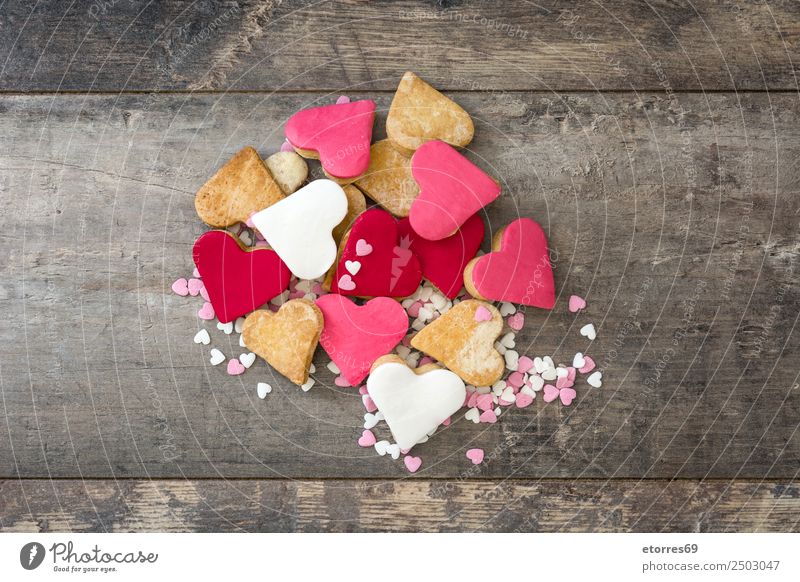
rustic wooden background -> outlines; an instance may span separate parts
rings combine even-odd
[[[652,0],[419,2],[167,1],[96,0],[90,2],[5,2],[0,9],[0,309],[0,529],[4,531],[218,530],[249,531],[387,530],[418,531],[707,531],[800,530],[800,423],[799,346],[800,97],[795,63],[800,62],[800,4],[786,0]],[[488,212],[494,229],[519,213],[542,222],[555,249],[559,306],[553,313],[531,312],[518,342],[524,352],[568,357],[585,346],[576,329],[591,319],[600,331],[591,351],[606,373],[602,389],[581,388],[572,408],[541,404],[507,414],[494,427],[459,421],[419,448],[424,468],[412,477],[400,464],[355,447],[363,411],[355,391],[335,388],[327,369],[309,394],[280,382],[264,402],[255,397],[255,383],[268,372],[263,361],[240,378],[208,365],[207,349],[193,344],[197,303],[171,294],[170,283],[191,270],[190,246],[203,227],[193,211],[193,193],[221,162],[245,144],[267,154],[279,148],[283,121],[295,110],[345,94],[376,99],[381,129],[396,82],[411,69],[454,97],[475,117],[477,134],[469,153],[503,180],[504,195]],[[578,319],[565,310],[565,299],[574,291],[589,298],[588,314]],[[487,462],[475,468],[463,456],[474,445],[487,450]],[[238,353],[232,339],[211,328],[213,341],[229,354]]]

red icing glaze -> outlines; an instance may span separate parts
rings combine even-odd
[[[472,270],[472,283],[481,296],[494,301],[505,301],[548,309],[552,309],[555,303],[555,289],[546,236],[540,225],[530,218],[520,218],[507,226],[501,237],[500,250],[486,254],[476,261]]]
[[[420,260],[423,276],[427,279],[449,298],[453,299],[457,296],[463,285],[463,271],[469,261],[473,259],[480,246],[484,236],[484,223],[480,216],[476,214],[469,218],[454,235],[437,241],[432,241],[419,236],[411,227],[409,219],[403,219],[398,222],[398,229],[401,237],[409,237],[411,241],[411,249]]]
[[[220,322],[225,323],[232,321],[255,310],[285,290],[288,286],[290,275],[289,269],[272,249],[244,250],[233,235],[225,231],[215,230],[201,235],[196,241],[193,248],[193,258],[209,296],[210,301]]]
[[[373,363],[380,357],[387,354],[402,340],[408,328],[408,316],[400,304],[394,300],[386,297],[378,297],[361,306],[356,305],[352,300],[341,295],[329,294],[319,298],[316,302],[324,316],[324,327],[320,337],[320,344],[337,366],[350,385],[358,386],[368,374]]]
[[[289,142],[296,148],[315,151],[319,154],[322,167],[329,175],[344,179],[354,178],[364,173],[369,165],[371,140],[375,108],[375,103],[369,99],[354,102],[329,105],[302,110],[294,114],[286,123],[285,134]]]
[[[413,229],[422,237],[431,240],[439,240],[453,235],[467,219],[499,196],[501,188],[494,180],[448,144],[440,141],[429,141],[417,149],[411,160],[412,173],[420,188],[420,193],[411,205],[409,217]]]
[[[399,240],[397,222],[392,215],[382,209],[370,209],[358,216],[350,231],[331,285],[331,292],[360,297],[405,297],[413,293],[419,286],[422,276],[421,266],[418,259],[409,248],[410,239]],[[370,254],[359,256],[357,250],[358,240],[364,240],[373,247]],[[347,261],[357,261],[362,265],[354,276],[346,267]],[[350,277],[355,287],[344,289],[338,284],[343,276]]]

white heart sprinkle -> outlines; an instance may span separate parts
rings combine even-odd
[[[314,364],[312,363],[311,363],[308,370],[309,374],[312,374],[316,372],[316,368]]]
[[[217,322],[217,329],[218,329],[222,331],[226,334],[231,334],[233,330],[234,326],[232,322],[229,322],[224,324],[220,322]]]
[[[295,287],[295,290],[305,293],[309,293],[312,288],[312,281],[308,280],[299,280]]]
[[[257,391],[258,397],[262,399],[266,398],[267,394],[271,393],[272,389],[271,385],[260,381],[257,385]]]
[[[589,323],[591,324],[587,324],[580,329],[580,335],[586,337],[590,340],[594,340],[596,337],[596,330],[593,324]]]
[[[477,392],[480,394],[488,394],[492,391],[491,387],[487,386],[481,386],[479,387],[473,387],[473,391]]]
[[[364,416],[364,425],[363,425],[365,429],[370,429],[376,426],[381,419],[378,414],[366,413]]]
[[[210,337],[208,331],[205,329],[201,329],[194,337],[194,343],[198,344],[209,345],[210,343]]]
[[[536,398],[536,391],[532,388],[526,385],[520,389],[520,393],[525,394],[532,398]]]
[[[337,365],[332,361],[325,366],[332,372],[332,373],[337,375],[341,373]]]
[[[506,302],[501,302],[499,309],[501,316],[505,317],[512,314],[516,313],[517,309],[512,303]]]
[[[252,366],[256,359],[256,355],[253,352],[245,354],[240,354],[239,360],[244,367],[248,369]]]
[[[602,374],[599,370],[590,375],[587,379],[587,383],[593,387],[598,388],[602,386]]]
[[[422,319],[418,318],[412,322],[411,328],[416,331],[420,331],[424,328],[426,324],[425,323]]]
[[[504,355],[506,365],[507,369],[514,371],[518,369],[519,354],[514,350],[507,350]]]
[[[566,368],[560,366],[556,368],[556,375],[558,378],[567,377],[569,372]]]
[[[399,344],[396,348],[396,352],[401,358],[406,359],[411,353],[411,349],[406,346]]]
[[[349,261],[345,261],[345,268],[351,275],[355,276],[360,270],[362,265],[361,265],[360,261],[351,261],[347,260]]]
[[[535,357],[534,360],[534,368],[536,372],[540,374],[545,370],[547,369],[547,366],[545,365],[543,360],[539,357]]]
[[[434,292],[434,288],[429,286],[424,286],[420,291],[419,295],[419,299],[424,303],[428,302],[432,296]]]
[[[470,408],[464,417],[467,420],[471,420],[472,422],[477,424],[479,421],[480,413],[478,408]]]
[[[543,389],[544,383],[544,379],[538,375],[534,375],[529,378],[532,391],[539,391]]]
[[[387,454],[387,450],[390,445],[389,441],[382,440],[378,441],[374,444],[375,451],[381,456],[385,456]]]
[[[546,368],[555,368],[555,366],[554,362],[550,356],[546,356],[543,358],[543,362]]]
[[[513,349],[515,346],[515,334],[512,332],[508,332],[500,339],[500,343],[507,349]]]
[[[253,241],[251,236],[249,232],[247,231],[243,231],[239,236],[240,241],[246,246],[251,246]]]
[[[572,366],[577,369],[578,369],[582,368],[585,364],[585,360],[582,352],[577,352],[574,357],[572,362]]]
[[[241,334],[245,320],[245,318],[243,317],[239,317],[235,320],[234,325],[234,331],[239,334]]]
[[[239,339],[239,343],[240,347],[246,348],[246,346],[244,342],[243,336],[240,335]]]
[[[226,359],[224,354],[218,349],[215,348],[210,351],[210,363],[215,366],[221,363]]]
[[[421,307],[418,312],[418,318],[421,320],[426,322],[430,320],[433,316],[433,314],[431,310],[427,308],[423,307]]]
[[[510,386],[504,390],[500,396],[500,399],[506,402],[516,402],[516,396],[512,387]]]
[[[300,386],[303,391],[303,392],[307,392],[312,388],[316,381],[312,378],[308,378],[307,382],[303,384]]]
[[[401,453],[400,448],[398,444],[394,443],[386,447],[386,453],[390,455],[392,459],[396,460],[399,459]]]
[[[494,345],[495,350],[502,355],[504,355],[507,350],[505,346],[504,346],[499,342],[495,342]]]
[[[498,381],[494,383],[492,387],[492,391],[495,395],[499,396],[506,388],[506,382],[502,380],[498,380]]]
[[[557,376],[557,372],[555,368],[547,368],[542,372],[541,376],[543,380],[549,381],[556,380]]]
[[[435,309],[440,312],[447,307],[448,301],[442,294],[437,292],[432,295],[430,301]]]

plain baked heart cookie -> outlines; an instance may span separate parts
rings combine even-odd
[[[442,94],[412,72],[406,72],[400,82],[391,104],[386,123],[387,135],[395,147],[409,155],[426,142],[432,140],[440,140],[457,147],[463,147],[470,143],[474,134],[474,125],[468,113],[456,103]]]
[[[485,227],[482,218],[476,214],[469,218],[454,235],[437,241],[431,241],[420,236],[412,229],[408,218],[398,222],[398,230],[401,238],[408,237],[411,242],[410,248],[419,259],[423,276],[450,299],[455,298],[463,287],[463,271],[470,260],[474,258],[483,240]]]
[[[415,292],[421,282],[422,274],[419,261],[409,248],[410,240],[398,238],[397,220],[384,210],[373,208],[365,212],[358,217],[343,241],[339,260],[330,284],[331,292],[358,297],[386,297],[403,298]]]
[[[472,296],[485,300],[510,302],[548,309],[552,309],[555,304],[555,288],[546,235],[540,225],[530,218],[520,218],[499,231],[493,238],[492,252],[472,260],[464,271],[464,285]]]
[[[310,108],[297,112],[286,122],[285,133],[287,139],[301,156],[319,159],[323,169],[329,176],[341,180],[352,180],[363,174],[368,168],[370,157],[370,147],[375,109],[375,104],[371,99]]]
[[[454,234],[466,220],[498,197],[501,189],[498,183],[448,144],[440,141],[430,141],[419,148],[412,157],[411,166],[413,175],[420,188],[419,195],[412,204],[409,215],[412,228],[421,236],[430,240],[439,240]]]
[[[227,231],[215,230],[201,235],[196,241],[193,247],[193,259],[200,275],[215,313],[220,322],[227,323],[258,308],[268,301],[281,293],[288,287],[290,276],[289,270],[273,250],[261,248],[250,250],[243,247],[235,236]]]
[[[276,313],[266,310],[255,311],[246,318],[242,331],[242,339],[247,349],[261,357],[281,374],[297,385],[304,385],[308,379],[308,372],[323,326],[323,316],[320,310],[310,301],[303,299],[295,299],[284,303]]]
[[[398,356],[389,355],[381,358],[375,362],[367,382],[367,391],[378,409],[382,414],[397,444],[402,450],[410,449],[434,430],[444,421],[460,409],[466,399],[466,388],[463,381],[454,373],[430,363],[413,370]]]
[[[264,238],[286,264],[294,275],[301,279],[314,279],[323,276],[334,262],[337,254],[337,247],[331,232],[345,217],[348,211],[348,199],[341,187],[333,181],[322,179],[314,181],[277,203],[255,214],[251,218],[253,224],[261,233]]]
[[[201,220],[212,227],[223,228],[239,222],[245,222],[253,213],[268,207],[284,198],[284,194],[255,149],[246,146],[236,154],[205,183],[195,195],[195,208]]]
[[[387,354],[402,340],[408,329],[408,317],[402,306],[393,299],[382,297],[375,298],[360,306],[356,305],[351,299],[337,294],[328,294],[317,299],[316,303],[322,312],[324,319],[324,326],[319,343],[328,354],[351,386],[357,386],[368,374],[372,365],[378,358]]]
[[[266,158],[265,163],[271,174],[282,190],[287,195],[297,191],[306,180],[308,176],[308,164],[301,156],[294,152],[288,151],[279,151]]]
[[[491,304],[475,300],[466,300],[457,304],[446,313],[432,322],[415,335],[411,341],[412,347],[423,352],[442,363],[469,384],[476,386],[490,386],[500,379],[505,369],[505,360],[493,346],[502,331],[504,321],[498,310]]]
[[[370,164],[365,174],[356,181],[356,185],[381,206],[394,215],[400,217],[408,216],[412,203],[416,198],[419,192],[419,188],[411,173],[410,159],[395,149],[390,140],[381,140],[372,145],[371,150]]]

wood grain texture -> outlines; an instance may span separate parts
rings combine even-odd
[[[516,2],[441,0],[435,1],[300,1],[288,0],[117,2],[111,0],[77,3],[48,0],[34,3],[6,2],[0,8],[0,90],[11,91],[239,90],[309,90],[348,91],[393,90],[404,70],[413,70],[440,87],[451,90],[540,90],[545,92],[612,90],[798,90],[794,64],[800,60],[800,5],[790,0],[653,0],[646,2],[603,0]]]
[[[517,345],[520,352],[568,361],[578,349],[592,354],[606,374],[602,390],[578,384],[579,400],[570,408],[536,402],[529,410],[511,410],[497,425],[472,425],[461,417],[416,451],[425,461],[417,478],[768,478],[795,479],[800,463],[800,390],[797,363],[799,295],[797,263],[800,104],[794,96],[763,94],[503,94],[474,92],[458,98],[476,120],[476,138],[467,155],[502,180],[504,193],[485,215],[491,232],[521,214],[541,221],[555,250],[558,308],[551,313],[531,309]],[[216,168],[243,145],[254,145],[263,155],[279,149],[282,123],[296,109],[331,99],[321,92],[273,95],[129,95],[5,96],[0,99],[0,175],[2,252],[0,260],[0,354],[0,477],[392,478],[407,475],[402,465],[355,446],[363,411],[357,391],[335,387],[321,351],[317,355],[317,385],[307,394],[273,375],[262,361],[240,378],[208,365],[208,349],[191,343],[198,327],[209,327],[213,344],[230,357],[241,353],[236,339],[196,320],[197,300],[171,294],[171,281],[192,272],[190,246],[204,228],[194,212],[193,193]],[[485,448],[489,461],[474,475],[463,451],[476,445]],[[589,310],[579,317],[566,312],[566,300],[573,291],[588,297]],[[599,328],[599,338],[590,345],[577,332],[589,320]],[[264,402],[256,397],[255,384],[266,378],[276,389]],[[377,98],[381,129],[391,95],[366,94]]]
[[[382,482],[362,481],[205,480],[153,481],[38,481],[29,481],[0,481],[0,492],[5,506],[0,518],[1,532],[221,531],[270,532],[465,532],[722,532],[726,531],[777,532],[800,531],[800,492],[795,482],[651,481],[487,481],[453,482],[412,480]]]

